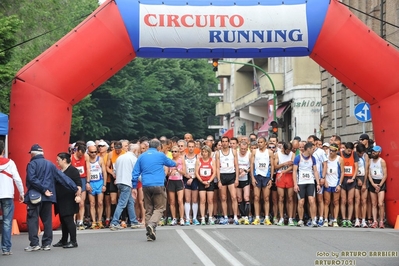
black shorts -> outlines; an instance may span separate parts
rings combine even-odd
[[[220,181],[223,186],[227,186],[235,183],[236,177],[236,173],[221,173],[220,176]]]
[[[197,178],[194,178],[191,183],[191,185],[187,185],[187,182],[189,179],[184,178],[184,187],[185,189],[194,190],[198,190],[199,183]]]
[[[273,176],[271,188],[271,191],[277,191],[276,180],[276,174],[273,175]]]
[[[199,182],[198,185],[198,190],[201,191],[214,191],[215,187],[215,183],[213,181],[211,182],[210,183],[209,187],[206,188],[205,185]],[[217,184],[216,185],[217,187]]]
[[[239,181],[239,182],[238,188],[242,188],[241,189],[245,187],[250,185],[249,178],[245,181]]]
[[[361,190],[361,189],[364,184],[365,178],[365,176],[357,176],[356,179],[355,184],[356,182],[355,187],[355,189],[360,190]],[[358,180],[359,178],[362,182],[362,186],[359,186],[358,185]]]
[[[106,184],[106,188],[105,195],[110,195],[110,193],[117,193],[118,191],[118,189],[114,182],[115,182],[115,179],[111,177],[111,181],[107,183]]]
[[[177,191],[183,190],[184,186],[183,180],[168,180],[167,186],[167,190],[171,192],[179,192]]]
[[[298,200],[303,199],[307,196],[311,196],[315,197],[315,184],[302,184],[298,185],[299,188],[299,192],[297,193],[298,199]]]
[[[269,178],[271,177],[265,177],[260,175],[256,175],[255,177],[256,183],[256,187],[261,188],[267,187],[267,185],[271,179]]]
[[[356,182],[356,178],[355,181],[351,183],[347,183],[347,181],[352,177],[344,177],[344,179],[342,183],[341,188],[345,190],[346,191],[348,191],[354,188],[355,188]]]
[[[369,191],[373,193],[376,193],[375,189],[370,183]],[[386,191],[386,183],[384,183],[380,189],[380,192],[385,191]],[[373,181],[376,185],[377,184],[381,183],[381,180],[379,179],[373,179]]]

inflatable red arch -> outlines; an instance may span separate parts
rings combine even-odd
[[[233,2],[222,0],[211,1],[149,0],[107,0],[95,12],[69,33],[19,71],[12,86],[10,108],[10,157],[16,161],[21,173],[30,159],[28,152],[32,143],[38,143],[44,148],[46,158],[55,161],[57,153],[66,149],[69,140],[72,114],[72,106],[98,87],[136,57],[181,58],[248,58],[290,56],[309,56],[364,100],[370,103],[376,140],[383,148],[382,156],[387,162],[388,172],[386,200],[386,214],[389,225],[393,225],[399,212],[399,178],[393,178],[399,167],[399,124],[393,122],[399,110],[399,74],[399,53],[365,25],[337,0],[300,0],[270,1],[237,0]],[[24,204],[16,204],[15,216],[21,229],[26,229],[26,212]],[[60,223],[55,220],[54,228]]]

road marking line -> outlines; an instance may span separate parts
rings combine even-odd
[[[204,252],[192,241],[182,229],[177,229],[176,231],[180,236],[186,243],[188,246],[201,261],[204,265],[215,266],[217,266],[208,258],[210,257],[206,256]]]
[[[223,241],[228,243],[229,246],[234,247],[237,249],[237,253],[242,257],[253,265],[259,266],[262,265],[262,264],[246,252],[241,249],[234,243],[231,240],[221,233],[217,231],[214,231],[214,234]]]
[[[231,265],[238,266],[245,266],[239,261],[230,253],[222,246],[216,241],[202,230],[200,229],[195,229],[195,231],[212,245]]]

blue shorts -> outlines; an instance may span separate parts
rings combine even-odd
[[[87,181],[86,177],[82,178],[81,179],[82,187],[81,188],[81,192],[87,191],[86,190],[86,185]]]
[[[198,187],[199,182],[198,184],[198,179],[196,178],[193,179],[191,183],[191,185],[187,185],[187,181],[190,180],[185,178],[184,181],[184,187],[185,189],[194,190],[198,190],[199,186]]]
[[[104,184],[103,180],[99,180],[101,181],[92,181],[90,182],[91,190],[90,194],[94,196],[98,195],[99,194],[103,193],[102,190],[102,186],[103,188]]]
[[[331,187],[325,188],[324,186],[324,192],[334,193],[338,192],[336,190],[337,187]]]
[[[267,185],[271,179],[270,177],[265,177],[260,175],[256,175],[255,178],[257,185],[256,183],[256,187],[261,188],[267,187]]]

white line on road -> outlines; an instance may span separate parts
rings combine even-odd
[[[243,266],[243,264],[239,261],[230,253],[222,246],[216,241],[202,230],[200,229],[195,229],[195,231],[212,245],[231,265],[236,266]]]
[[[215,265],[195,243],[191,240],[183,230],[179,229],[175,230],[191,249],[194,253],[201,261],[204,265],[215,266]]]
[[[250,264],[258,266],[262,265],[262,264],[246,252],[241,249],[227,237],[222,234],[221,232],[215,231],[214,230],[214,234],[227,244],[232,247],[234,247],[238,250],[237,253],[242,257],[247,260]]]

